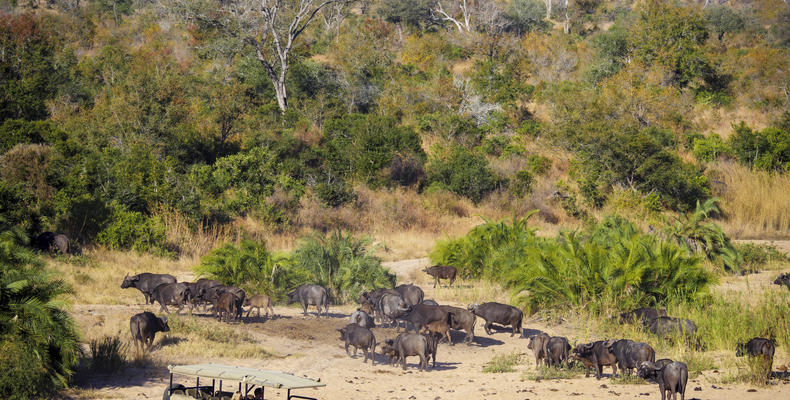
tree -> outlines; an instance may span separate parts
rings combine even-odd
[[[286,84],[286,78],[290,64],[289,56],[298,39],[323,8],[340,3],[348,3],[348,0],[228,0],[217,3],[209,0],[160,0],[163,6],[182,18],[208,29],[215,29],[235,42],[237,51],[244,52],[251,48],[256,58],[262,65],[273,85],[278,105],[283,115],[288,107],[288,98]]]
[[[475,2],[467,2],[467,0],[453,1],[449,2],[445,1],[444,3],[449,3],[445,11],[445,6],[441,0],[438,0],[435,7],[431,11],[435,18],[439,19],[439,20],[452,22],[461,33],[470,33],[474,27],[471,24],[471,16],[476,7]]]

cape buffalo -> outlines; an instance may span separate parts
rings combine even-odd
[[[398,319],[411,310],[411,307],[406,304],[399,294],[387,293],[380,297],[378,302],[375,307],[380,316],[382,324],[389,321],[391,328],[394,324],[399,330]]]
[[[450,334],[451,314],[447,313],[447,320],[443,320],[433,321],[428,323],[423,326],[424,330],[432,334],[438,334],[440,339],[446,338],[451,346],[453,345],[452,339]]]
[[[426,273],[431,276],[435,278],[434,285],[434,289],[439,282],[440,284],[440,279],[449,279],[450,281],[448,287],[452,285],[456,279],[457,269],[452,266],[435,265],[422,270]]]
[[[406,303],[407,305],[412,306],[422,303],[424,298],[424,293],[420,287],[410,284],[403,284],[403,285],[396,286],[394,290],[398,292]]]
[[[394,339],[386,340],[385,345],[387,346],[385,351],[391,355],[395,355],[400,362],[404,371],[406,368],[406,363],[405,358],[409,356],[419,356],[420,359],[419,370],[427,369],[427,357],[429,349],[428,345],[428,341],[426,337],[422,335],[414,333],[403,333]]]
[[[131,276],[127,274],[122,283],[120,288],[124,289],[132,287],[137,289],[145,296],[145,304],[153,304],[154,300],[150,297],[152,292],[159,285],[167,283],[177,283],[176,279],[174,276],[167,274],[162,274],[142,273],[137,275]]]
[[[746,355],[753,357],[761,356],[764,360],[764,367],[767,373],[767,379],[770,379],[772,370],[772,366],[776,345],[775,339],[769,339],[756,337],[749,340],[745,345],[739,340],[736,349],[736,356],[739,357]]]
[[[566,337],[551,337],[545,347],[546,351],[546,359],[548,363],[548,366],[553,366],[557,367],[567,362],[569,351],[572,349]]]
[[[634,342],[630,340],[622,339],[623,340],[609,341],[605,343],[609,352],[615,355],[617,362],[619,368],[627,374],[631,375],[631,369],[637,368],[641,362],[646,361],[655,362],[655,352],[652,347],[645,343]]]
[[[356,309],[358,310],[352,313],[349,320],[351,324],[356,324],[362,327],[369,328],[369,329],[375,327],[375,324],[372,317],[366,312],[360,309]]]
[[[449,321],[449,313],[441,308],[441,306],[433,306],[421,304],[413,306],[407,313],[397,318],[412,324],[416,334],[421,331],[423,326],[433,322],[442,321]]]
[[[135,349],[144,348],[150,351],[156,334],[158,332],[168,332],[170,329],[168,323],[168,318],[164,316],[160,318],[148,311],[136,314],[130,318],[130,329],[134,344]]]
[[[692,320],[686,319],[661,316],[651,320],[646,325],[649,331],[661,338],[685,337],[690,344],[696,336],[697,328],[696,324]]]
[[[522,311],[517,308],[512,306],[494,302],[489,302],[478,305],[474,303],[468,307],[469,310],[486,321],[484,328],[487,334],[491,336],[491,327],[493,322],[504,326],[511,325],[512,329],[511,337],[517,333],[521,333],[521,328],[523,316]]]
[[[785,285],[789,290],[790,288],[790,273],[781,273],[776,279],[773,283],[777,285]]]
[[[376,340],[374,335],[368,328],[362,327],[354,323],[352,323],[343,328],[338,329],[341,335],[340,339],[344,341],[347,355],[351,355],[348,349],[349,345],[354,346],[354,357],[359,348],[363,349],[365,356],[365,360],[362,362],[367,362],[369,355],[374,366],[375,362],[375,356]]]
[[[41,251],[54,252],[59,252],[62,254],[71,254],[71,244],[69,238],[64,234],[49,232],[48,231],[40,233],[33,241],[33,245]]]
[[[547,366],[549,362],[547,356],[547,346],[550,339],[549,335],[543,332],[536,335],[531,336],[528,344],[528,349],[532,350],[536,361],[536,368],[538,368],[542,359]]]
[[[261,308],[263,308],[266,313],[266,317],[269,318],[270,314],[274,317],[274,311],[271,300],[269,296],[263,294],[259,294],[245,299],[243,305],[244,306],[248,306],[250,307],[246,316],[248,319],[253,309],[257,309],[257,314],[260,319],[261,313]]]
[[[157,286],[151,293],[151,298],[160,305],[161,310],[169,314],[169,311],[166,306],[171,305],[178,306],[177,313],[181,311],[185,305],[188,305],[189,293],[189,289],[187,285],[183,283],[167,283]]]
[[[573,358],[580,361],[586,366],[586,377],[589,377],[589,367],[595,368],[596,379],[600,380],[602,376],[603,366],[611,366],[613,370],[612,375],[617,375],[617,359],[609,350],[614,341],[596,341],[591,343],[577,345],[573,351]]]
[[[457,330],[464,330],[466,334],[464,340],[469,346],[474,338],[474,329],[476,322],[476,316],[468,310],[451,306],[439,306],[441,310],[448,312],[451,316],[451,328]],[[426,301],[422,304],[428,305]]]
[[[645,379],[651,379],[658,383],[662,400],[666,400],[666,391],[673,400],[676,398],[676,393],[680,393],[681,400],[684,400],[686,385],[688,381],[688,369],[685,363],[679,362],[671,362],[665,365],[648,361],[644,361],[639,364],[638,375]]]
[[[427,300],[423,300],[422,304],[438,306],[439,304],[435,301],[431,299],[425,299]]]
[[[232,292],[225,291],[215,293],[214,309],[214,313],[217,314],[220,322],[227,321],[230,319],[235,319],[236,315],[236,300]]]
[[[328,297],[326,289],[319,285],[313,284],[303,284],[295,289],[293,292],[287,293],[287,304],[299,302],[303,309],[303,315],[307,317],[307,309],[308,305],[315,305],[317,308],[317,316],[320,316],[323,306],[324,315],[326,316],[328,312]]]

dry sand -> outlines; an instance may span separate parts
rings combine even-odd
[[[167,382],[166,364],[210,362],[286,371],[298,375],[321,379],[327,387],[304,390],[296,393],[321,399],[464,399],[588,399],[635,398],[658,399],[660,395],[656,384],[613,384],[608,377],[610,369],[606,367],[604,379],[586,378],[534,381],[524,379],[525,372],[535,369],[534,359],[527,349],[527,339],[517,336],[511,337],[509,331],[501,330],[486,336],[480,319],[475,329],[476,339],[472,346],[440,344],[437,367],[420,373],[417,369],[417,357],[408,358],[407,370],[384,364],[380,353],[376,358],[376,364],[362,363],[363,357],[350,358],[346,355],[335,329],[345,325],[353,307],[331,307],[329,318],[315,318],[314,311],[306,318],[301,315],[301,309],[280,306],[274,308],[281,317],[270,320],[257,320],[234,326],[251,332],[263,347],[273,350],[279,356],[264,360],[236,359],[166,358],[155,350],[152,356],[155,365],[144,369],[130,368],[118,376],[107,378],[96,377],[81,384],[82,388],[69,391],[65,396],[72,398],[160,399]],[[686,398],[734,400],[765,399],[790,399],[790,381],[774,379],[769,387],[753,388],[743,384],[718,384],[718,373],[708,372],[688,382]],[[124,320],[144,306],[87,306],[75,305],[72,310],[83,331],[106,321]],[[482,368],[495,354],[524,354],[514,373],[483,373]],[[402,281],[412,281],[427,263],[427,258],[388,264]],[[544,330],[551,334],[573,337],[573,326],[548,327],[538,322],[526,320],[523,328],[526,335]],[[395,329],[374,328],[379,343],[396,335]],[[442,300],[424,277],[419,277],[427,298]],[[285,392],[269,389],[266,398],[285,399]],[[789,360],[778,357],[773,366],[788,364]],[[461,342],[463,334],[455,331],[453,341]],[[177,336],[179,332],[171,332],[169,336]],[[148,310],[157,311],[151,305]]]

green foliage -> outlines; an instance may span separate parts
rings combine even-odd
[[[62,281],[55,279],[31,251],[25,248],[26,236],[19,228],[3,229],[0,233],[0,367],[4,371],[0,376],[0,396],[9,399],[25,399],[48,396],[56,389],[65,387],[73,373],[79,353],[78,337],[73,321],[66,311],[63,296],[71,293],[71,289]]]
[[[629,32],[618,25],[608,31],[600,33],[593,37],[592,44],[597,51],[595,59],[586,72],[589,81],[596,83],[619,72],[627,60],[629,55],[628,38]]]
[[[750,167],[768,170],[785,171],[790,171],[790,130],[771,127],[766,128],[761,131],[754,131],[743,122],[737,125],[733,125],[734,133],[728,138],[728,143],[739,162]]]
[[[470,199],[475,202],[479,202],[489,193],[495,189],[501,184],[483,156],[477,155],[460,146],[455,146],[443,157],[436,157],[430,160],[426,169],[426,185],[438,184],[452,192]]]
[[[431,9],[433,2],[426,0],[382,0],[378,9],[378,14],[384,19],[389,22],[402,24],[420,29],[424,28],[431,23]]]
[[[501,353],[496,355],[488,362],[484,365],[482,371],[485,373],[498,373],[513,372],[515,371],[514,367],[518,365],[521,361],[521,355],[516,353],[510,354]]]
[[[327,181],[318,183],[315,188],[316,193],[318,197],[326,206],[333,207],[338,207],[349,203],[355,200],[357,196],[352,187],[343,180],[329,180]]]
[[[699,199],[703,200],[709,196],[709,189],[707,179],[698,168],[681,160],[679,156],[667,147],[666,138],[663,132],[650,129],[637,131],[612,132],[608,135],[599,134],[581,139],[585,142],[580,145],[577,175],[581,192],[587,200],[596,206],[602,206],[605,195],[614,186],[632,187],[644,193],[657,193],[667,206],[681,210],[692,207]]]
[[[165,229],[161,222],[155,217],[148,216],[136,211],[130,211],[118,204],[111,204],[111,214],[109,224],[97,235],[97,242],[112,249],[127,250],[134,250],[140,252],[149,252],[161,255],[173,255],[166,238]]]
[[[774,262],[785,263],[789,262],[790,260],[786,254],[780,251],[773,245],[749,243],[745,243],[741,244],[735,244],[735,250],[739,253],[743,260],[743,269],[748,271],[764,269],[766,264]]]
[[[217,280],[226,285],[233,285],[241,288],[251,294],[265,294],[276,300],[284,300],[287,289],[297,286],[307,281],[308,274],[304,271],[290,268],[287,258],[274,255],[267,250],[264,242],[257,242],[246,238],[239,245],[227,244],[210,252],[202,258],[200,264],[194,268],[198,275]]]
[[[711,86],[715,89],[721,89],[717,85],[720,78],[705,52],[703,46],[708,37],[705,20],[695,9],[674,3],[657,0],[650,0],[636,23],[629,37],[629,43],[636,59],[648,65],[658,64],[667,68],[672,72],[674,80],[680,87],[690,86],[694,87]]]
[[[426,156],[421,147],[420,137],[410,128],[397,125],[397,121],[391,117],[383,117],[372,114],[349,114],[325,123],[322,143],[328,169],[339,176],[358,180],[375,187],[389,182],[388,177],[384,169],[391,166],[398,157],[408,157],[417,162],[424,161]]]
[[[516,172],[515,176],[511,180],[509,186],[510,191],[517,197],[521,197],[532,192],[532,187],[534,180],[532,173],[527,169]]]
[[[553,239],[536,238],[534,230],[526,225],[526,219],[514,220],[512,224],[488,222],[475,228],[464,237],[439,243],[431,256],[432,262],[457,266],[462,275],[501,281],[510,289],[516,303],[531,312],[547,308],[601,310],[619,307],[625,308],[661,304],[673,299],[694,299],[705,292],[713,277],[702,268],[699,257],[687,254],[683,248],[650,235],[642,234],[631,223],[617,217],[608,217],[604,221],[581,232],[563,232]]]
[[[528,371],[522,376],[522,380],[530,380],[535,381],[559,379],[571,379],[579,377],[585,371],[577,364],[571,368],[564,368],[550,367],[543,365],[538,366],[535,370]]]
[[[708,137],[695,138],[693,141],[692,150],[697,160],[707,162],[715,161],[720,156],[730,154],[731,150],[721,137],[717,134],[713,133]]]
[[[354,302],[362,291],[383,287],[393,287],[395,280],[395,275],[382,266],[379,258],[374,255],[376,248],[371,246],[372,240],[368,238],[356,238],[349,233],[344,234],[338,230],[327,236],[314,235],[305,239],[294,252],[292,256],[292,267],[309,272],[311,279],[310,283],[318,284],[326,288],[336,304]]]
[[[519,35],[522,35],[527,32],[545,30],[549,28],[549,24],[544,20],[546,13],[545,3],[537,0],[512,0],[507,6],[504,13],[509,21],[508,29],[513,31]]]
[[[721,41],[725,34],[737,33],[744,29],[744,21],[742,16],[736,11],[733,8],[725,6],[712,6],[705,9],[705,19],[711,28],[712,32],[716,34],[719,41]]]
[[[547,157],[541,155],[535,154],[531,154],[527,160],[527,167],[533,174],[538,175],[543,175],[551,169],[552,163],[551,159]]]
[[[695,211],[683,214],[676,218],[674,223],[666,227],[665,233],[680,246],[685,247],[689,252],[702,254],[708,259],[728,271],[741,272],[741,267],[743,263],[743,258],[720,226],[710,221],[712,217],[720,213],[718,206],[720,199],[712,197],[701,204],[697,202]]]

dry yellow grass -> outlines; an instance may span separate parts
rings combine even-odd
[[[780,238],[787,237],[790,232],[790,177],[782,174],[773,174],[763,171],[752,171],[745,167],[729,162],[720,162],[711,166],[711,175],[714,179],[721,180],[722,184],[714,185],[715,195],[723,198],[722,210],[726,215],[723,225],[730,236],[737,238]]]

